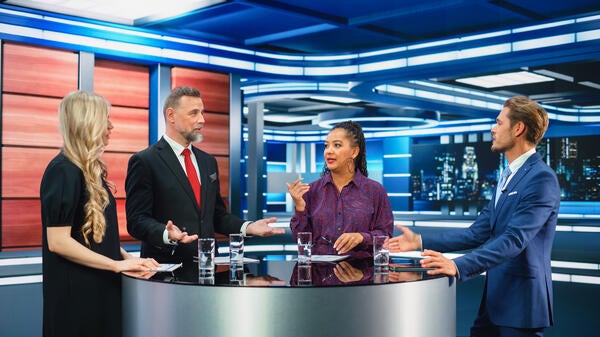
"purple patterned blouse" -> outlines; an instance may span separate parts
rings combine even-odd
[[[302,196],[306,202],[306,209],[302,212],[296,212],[289,223],[295,240],[297,239],[297,232],[313,232],[313,254],[336,254],[333,244],[341,234],[349,232],[360,232],[365,240],[351,251],[368,251],[372,248],[373,236],[380,235],[385,235],[389,237],[393,234],[393,216],[389,200],[386,192],[382,185],[375,181],[367,178],[358,170],[351,182],[339,193],[329,173],[310,184],[310,190]]]

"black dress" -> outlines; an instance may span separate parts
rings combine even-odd
[[[90,268],[70,261],[48,250],[46,227],[63,226],[71,226],[71,236],[80,243],[85,244],[81,230],[84,220],[84,205],[88,198],[82,171],[60,152],[48,165],[42,179],[40,190],[43,233],[43,336],[77,337],[100,336],[104,337],[121,336],[121,293],[120,274],[112,272]],[[115,260],[121,259],[115,200],[105,183],[110,199],[110,205],[105,209],[106,232],[102,242],[98,245],[91,239],[91,250]]]

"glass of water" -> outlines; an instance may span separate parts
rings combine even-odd
[[[198,241],[198,259],[199,275],[202,277],[210,277],[214,275],[215,263],[214,265],[215,249],[215,238],[199,238]]]
[[[229,250],[230,264],[243,264],[244,250],[244,238],[242,234],[229,234]]]
[[[389,266],[389,252],[388,245],[386,241],[389,238],[386,236],[373,236],[373,260],[375,268],[383,269],[387,269]]]
[[[310,263],[311,261],[312,234],[311,232],[299,232],[297,235],[298,257],[298,263],[303,264]]]

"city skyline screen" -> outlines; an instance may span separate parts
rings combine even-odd
[[[441,204],[448,202],[459,203],[477,203],[479,210],[486,201],[490,201],[500,173],[504,166],[504,156],[491,151],[491,139],[481,139],[486,136],[479,135],[475,137],[444,137],[414,138],[411,147],[411,182],[410,186],[413,202],[413,210],[426,210],[439,209]],[[600,143],[600,135],[588,136],[544,138],[537,147],[538,154],[556,171],[561,189],[561,201],[600,201],[600,147],[596,144]]]

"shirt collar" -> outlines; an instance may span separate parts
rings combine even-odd
[[[181,155],[181,154],[186,147],[183,146],[168,136],[169,135],[164,134],[163,137],[168,144],[169,144],[173,151],[177,156]],[[191,142],[187,147],[192,152],[191,145],[192,147]]]
[[[509,167],[511,171],[511,175],[518,171],[523,165],[531,155],[532,155],[537,152],[536,151],[535,147],[534,147],[520,156],[511,163],[510,162]]]
[[[366,179],[366,177],[358,170],[357,169],[353,178],[350,182],[349,184],[351,183],[360,188],[362,184]],[[331,172],[329,172],[323,177],[324,180],[325,185],[329,183],[333,184],[333,181],[331,176]]]

